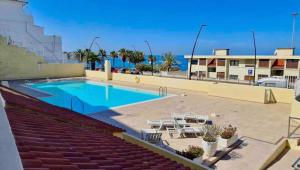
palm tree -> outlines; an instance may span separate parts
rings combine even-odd
[[[99,60],[98,54],[97,56],[94,52],[90,51],[89,54],[88,59],[87,57],[87,61],[91,62],[91,70],[95,70],[95,66],[97,61],[99,62],[100,58]],[[88,49],[85,51],[88,52]]]
[[[81,62],[86,61],[86,55],[85,51],[81,49],[77,49],[77,51],[75,53],[75,57],[77,61]]]
[[[148,63],[149,61],[151,65],[153,61],[154,64],[156,61],[156,56],[154,55],[149,55],[148,58]]]
[[[129,70],[130,68],[130,64],[134,59],[134,52],[130,50],[126,50],[127,55],[127,59],[129,63]]]
[[[119,56],[120,56],[123,63],[123,67],[125,67],[125,63],[127,58],[127,54],[126,49],[123,48],[119,50]]]
[[[145,61],[144,53],[140,51],[135,51],[133,56],[134,56],[132,60],[132,64],[133,62],[136,68],[136,64],[140,63],[144,61]]]
[[[107,57],[106,51],[104,49],[100,49],[99,52],[99,54],[101,58],[100,57],[100,62],[102,66],[103,69],[104,67],[104,61]]]
[[[166,69],[169,73],[170,69],[171,69],[175,67],[177,65],[178,65],[174,55],[170,52],[167,53],[166,52],[162,58],[163,62],[163,66],[165,70]]]
[[[115,62],[115,58],[119,57],[118,56],[118,53],[114,51],[112,51],[111,50],[110,55],[113,60],[113,67],[114,69]]]

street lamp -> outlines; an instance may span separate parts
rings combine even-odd
[[[89,57],[90,51],[92,47],[92,46],[94,43],[96,39],[101,38],[97,36],[95,37],[94,37],[91,43],[87,53],[87,60]]]
[[[292,14],[293,18],[293,22],[292,35],[292,41],[291,48],[295,48],[295,32],[296,20],[296,16],[299,14],[295,12],[293,13]]]
[[[257,58],[256,53],[257,53],[256,46],[255,32],[253,30],[252,32],[253,43],[254,51],[254,77],[253,82],[255,86],[256,69]]]
[[[200,33],[201,33],[203,28],[208,25],[201,25],[196,38],[193,48],[191,57],[190,62],[189,69],[189,73],[188,77],[190,81],[191,79],[191,74],[192,62],[194,54],[195,48],[197,44],[197,42],[199,38]]]
[[[150,57],[151,63],[152,75],[153,77],[153,57],[155,56],[153,56],[151,48],[149,43],[146,39],[145,42],[146,43],[148,47],[150,52],[151,58]]]

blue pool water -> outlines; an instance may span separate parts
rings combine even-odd
[[[160,96],[156,93],[142,90],[111,85],[92,82],[90,81],[60,81],[58,82],[49,82],[37,83],[30,85],[32,89],[33,88],[47,93],[51,95],[50,97],[41,97],[40,100],[41,100],[54,105],[70,109],[72,108],[75,111],[84,114],[88,114],[102,111],[117,107],[135,103],[147,101],[160,98]]]

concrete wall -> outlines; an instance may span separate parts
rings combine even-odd
[[[23,169],[20,157],[15,142],[7,117],[6,113],[4,109],[4,101],[0,92],[0,169],[3,170],[21,170]]]
[[[23,79],[46,78],[70,77],[79,76],[84,76],[84,64],[49,64],[43,63],[44,61],[42,57],[37,56],[33,53],[28,52],[26,49],[13,46],[8,46],[4,40],[0,38],[0,80]]]
[[[166,87],[198,91],[205,92],[210,95],[229,98],[254,102],[265,103],[265,89],[271,89],[274,96],[277,102],[284,103],[292,103],[294,93],[292,89],[272,88],[263,87],[244,85],[233,84],[223,83],[219,83],[215,84],[214,82],[199,81],[193,80],[180,79],[160,77],[150,76],[134,75],[117,73],[113,73],[112,79],[116,81],[122,81],[126,82],[146,84]],[[97,78],[101,80],[105,80],[105,74],[98,71],[86,71],[86,77],[92,77]]]
[[[0,35],[9,38],[13,44],[17,45],[20,47],[24,47],[28,50],[37,54],[44,57],[45,61],[52,63],[58,63],[63,61],[64,57],[62,51],[62,42],[61,37],[52,35],[50,36],[44,34],[44,28],[34,24],[33,17],[24,11],[23,2],[21,1],[4,0],[0,0]]]

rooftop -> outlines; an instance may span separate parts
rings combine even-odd
[[[166,166],[169,169],[189,169],[184,166],[136,145],[127,142],[120,138],[114,136],[113,132],[122,132],[123,130],[103,122],[95,120],[86,116],[75,113],[71,111],[47,104],[25,95],[0,87],[0,91],[6,101],[6,109],[7,115],[16,143],[22,162],[24,169],[27,170],[36,168],[41,170],[54,169],[129,169],[135,170],[144,169],[164,169]]]

